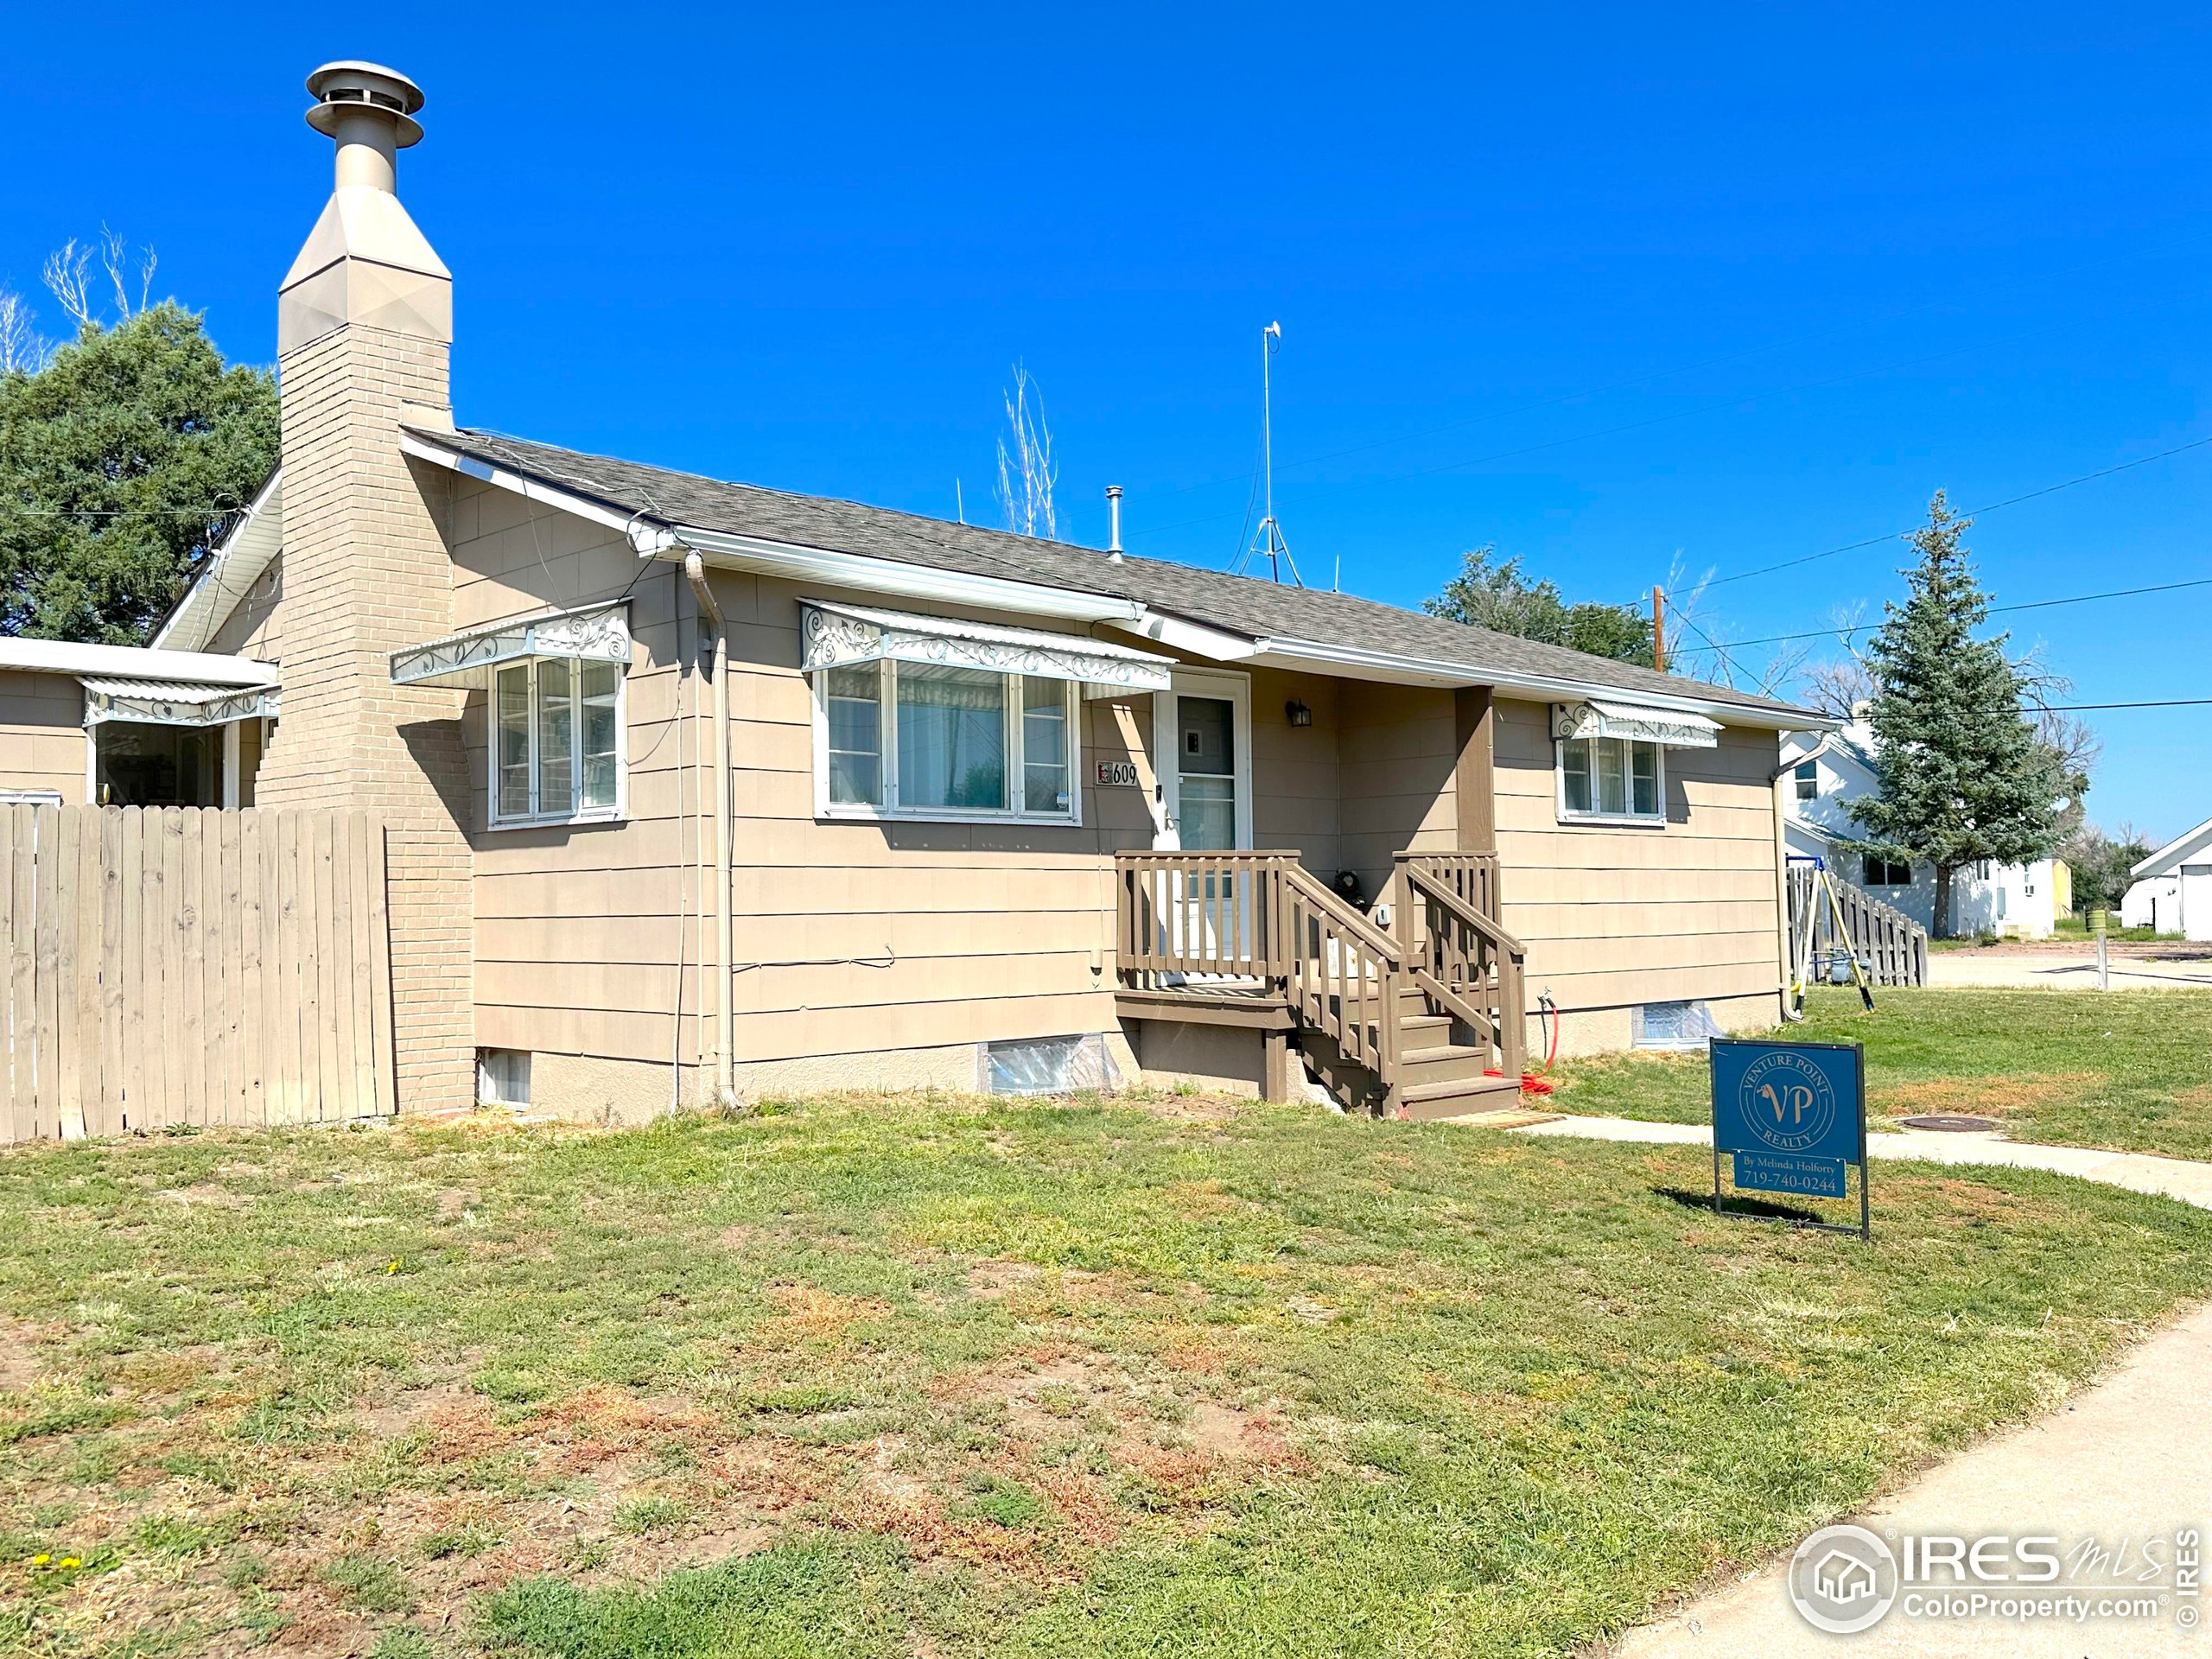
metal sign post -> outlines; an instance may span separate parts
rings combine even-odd
[[[1863,1048],[1858,1043],[1789,1043],[1716,1038],[1711,1043],[1714,1210],[1723,1215],[1722,1155],[1731,1156],[1735,1188],[1804,1196],[1843,1198],[1848,1195],[1847,1165],[1858,1165],[1861,1218],[1858,1227],[1815,1220],[1797,1224],[1872,1237]]]

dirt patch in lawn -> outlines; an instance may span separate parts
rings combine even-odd
[[[38,1380],[43,1370],[35,1345],[35,1328],[24,1321],[0,1315],[0,1394],[29,1389]]]
[[[1875,1091],[1872,1104],[1877,1111],[1894,1117],[1932,1113],[2001,1117],[2011,1112],[2075,1101],[2109,1084],[2108,1075],[2095,1071],[2054,1074],[1951,1077],[1883,1086]]]

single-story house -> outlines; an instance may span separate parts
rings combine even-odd
[[[2131,885],[2123,898],[2121,919],[2124,926],[2149,928],[2158,933],[2177,934],[2190,941],[2212,941],[2212,819],[2206,820],[2167,843],[2131,868]]]
[[[278,714],[277,670],[270,664],[235,655],[10,638],[0,639],[0,802],[238,808],[254,805],[252,782],[265,723]]]
[[[1778,734],[1822,722],[1789,704],[1332,593],[675,472],[457,425],[448,390],[452,278],[396,195],[396,152],[421,137],[413,83],[377,65],[335,64],[310,77],[310,124],[337,141],[337,188],[279,291],[282,467],[159,631],[159,652],[235,658],[281,683],[282,709],[242,766],[241,802],[369,808],[386,826],[398,1093],[404,1108],[522,1098],[556,1110],[631,1116],[721,1095],[857,1086],[1028,1087],[1188,1077],[1285,1095],[1303,1065],[1341,1099],[1421,1116],[1514,1092],[1526,1057],[1772,1023],[1784,980]]]
[[[1822,857],[1837,875],[1904,913],[1925,930],[1934,927],[1935,867],[1926,861],[1902,862],[1851,851],[1848,843],[1865,836],[1850,804],[1878,791],[1873,734],[1862,718],[1834,730],[1786,733],[1781,752],[1790,775],[1784,795],[1787,847],[1792,855]],[[2072,911],[2072,872],[2063,860],[2047,858],[2022,864],[1980,860],[1953,874],[1950,920],[1955,935],[2044,939],[2054,936],[2057,920]]]

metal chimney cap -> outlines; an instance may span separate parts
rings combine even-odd
[[[309,126],[327,137],[334,137],[341,117],[365,106],[387,115],[393,122],[395,147],[410,147],[421,141],[424,130],[412,117],[424,104],[423,92],[410,79],[385,66],[360,60],[340,60],[321,66],[307,77],[306,90],[320,101],[306,115]]]

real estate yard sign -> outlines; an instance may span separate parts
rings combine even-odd
[[[1808,1197],[1846,1198],[1847,1164],[1859,1165],[1861,1218],[1857,1231],[1870,1238],[1863,1052],[1859,1044],[1791,1043],[1717,1039],[1711,1041],[1711,1062],[1715,1211],[1721,1211],[1721,1159],[1730,1155],[1735,1187]]]

